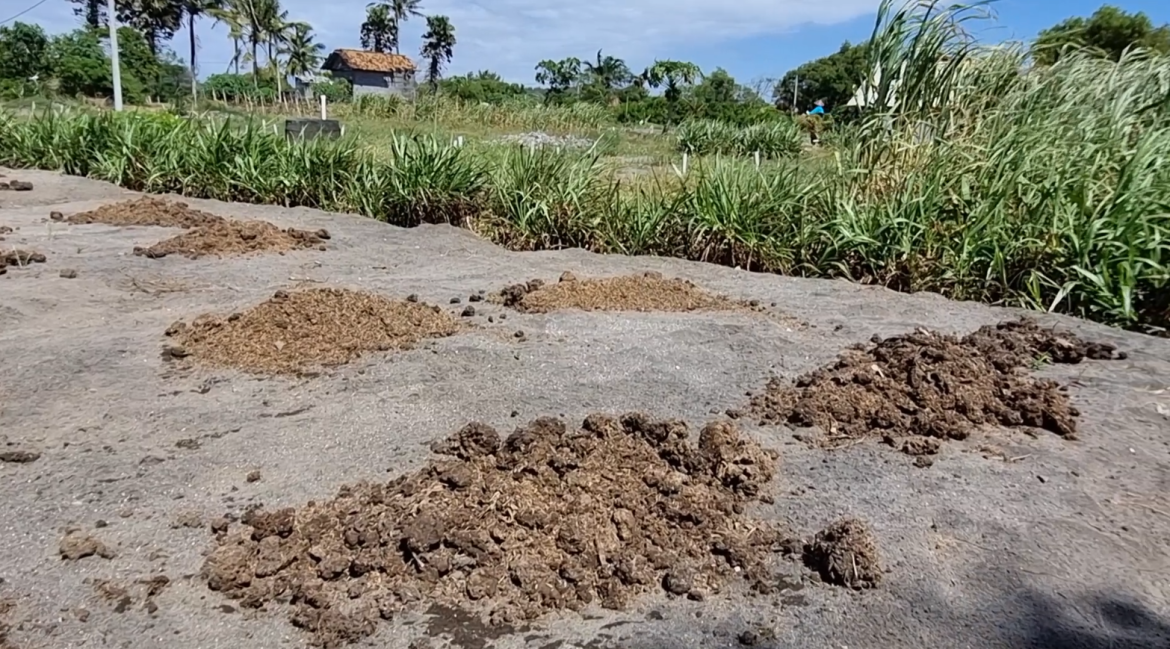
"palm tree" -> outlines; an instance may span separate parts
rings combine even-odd
[[[453,48],[456,43],[454,29],[447,16],[427,16],[427,31],[423,36],[423,45],[420,53],[422,58],[428,61],[427,81],[431,84],[432,89],[437,89],[443,65],[449,62],[453,56]]]
[[[421,10],[421,0],[384,0],[383,4],[387,6],[393,21],[395,34],[394,45],[395,53],[400,53],[398,37],[402,23],[406,22],[411,17],[423,17]]]
[[[286,69],[289,74],[295,76],[305,76],[317,70],[320,65],[325,46],[314,41],[311,26],[306,23],[293,23],[281,51],[287,58],[287,64]]]
[[[389,6],[382,3],[371,3],[367,8],[367,16],[361,27],[361,44],[363,48],[375,52],[388,53],[397,46],[398,36],[397,24],[394,20]]]
[[[584,62],[584,71],[591,79],[593,84],[601,89],[606,98],[612,95],[612,91],[617,87],[626,84],[631,78],[631,72],[623,60],[610,56],[602,57],[602,51],[598,50],[596,57],[596,62]]]
[[[228,67],[229,71],[234,67],[235,74],[239,75],[239,64],[242,57],[241,44],[244,39],[246,30],[246,24],[243,7],[243,3],[239,0],[221,0],[218,5],[208,10],[208,14],[218,23],[222,23],[228,27],[230,37],[233,43],[233,57]]]
[[[222,4],[224,0],[181,0],[181,7],[188,23],[190,55],[189,65],[191,77],[192,99],[196,98],[198,85],[197,78],[197,42],[195,25],[197,17],[201,15],[209,15]]]

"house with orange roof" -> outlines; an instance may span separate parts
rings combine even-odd
[[[333,77],[347,79],[352,85],[354,98],[364,95],[395,96],[409,99],[414,97],[416,89],[416,66],[410,58],[399,54],[374,52],[349,49],[337,49],[330,54],[322,65],[322,69],[331,72]]]

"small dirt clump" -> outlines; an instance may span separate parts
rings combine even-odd
[[[12,450],[0,452],[0,462],[13,463],[30,463],[36,461],[41,457],[41,453],[35,451],[19,450]]]
[[[242,255],[265,252],[278,252],[321,247],[330,236],[326,230],[308,231],[291,228],[283,229],[264,221],[245,221],[221,220],[193,228],[184,233],[149,246],[134,248],[134,254],[155,259],[177,254],[192,259],[208,256],[221,256]]]
[[[491,299],[506,306],[526,313],[545,313],[558,310],[571,309],[590,311],[685,312],[703,310],[733,310],[747,306],[723,296],[708,293],[688,280],[662,277],[659,273],[649,272],[644,274],[603,278],[579,279],[567,271],[556,284],[548,284],[538,279],[507,287]]]
[[[95,555],[109,560],[116,556],[115,552],[99,540],[78,531],[67,533],[59,542],[59,553],[63,559],[73,561]]]
[[[64,220],[68,223],[76,225],[85,224],[103,224],[117,226],[153,226],[181,228],[185,229],[220,223],[226,220],[222,217],[191,208],[185,203],[148,196],[101,206],[93,210],[62,217],[59,212],[54,212],[49,216],[54,220]]]
[[[817,572],[826,583],[857,589],[873,588],[881,584],[882,572],[876,542],[868,524],[858,519],[846,518],[835,522],[825,529],[817,533],[812,541],[804,546],[803,560],[806,566]]]
[[[0,275],[6,274],[9,266],[23,269],[33,263],[46,263],[46,256],[39,252],[24,250],[14,249],[7,251],[0,251]]]
[[[1026,371],[1041,362],[1078,363],[1085,359],[1125,358],[1110,345],[1083,341],[1073,335],[1041,327],[1033,320],[1023,319],[984,327],[962,338],[925,330],[883,340],[875,338],[871,346],[859,345],[841,354],[835,362],[796,379],[792,386],[773,378],[764,392],[753,397],[750,408],[766,424],[777,423],[824,429],[826,436],[816,441],[832,447],[870,434],[891,437],[924,436],[942,439],[966,439],[979,425],[1025,426],[1045,429],[1075,440],[1077,410],[1071,404],[1064,388],[1054,381],[1030,377]],[[919,454],[919,444],[914,442],[908,452]]]
[[[210,366],[239,369],[260,374],[302,374],[321,367],[341,365],[369,352],[409,349],[422,340],[453,335],[463,328],[456,318],[434,306],[390,299],[369,293],[333,288],[315,288],[298,291],[277,291],[272,298],[243,312],[223,316],[207,315],[196,317],[190,324],[180,321],[173,324],[165,332],[173,342],[164,349],[165,358],[189,360]]]
[[[25,181],[15,180],[9,181],[0,181],[0,191],[30,191],[34,188],[33,183]]]
[[[619,610],[640,594],[656,590],[699,599],[738,578],[763,587],[772,582],[766,563],[786,537],[768,524],[743,516],[744,505],[763,490],[775,474],[777,457],[741,436],[731,423],[709,423],[701,432],[697,446],[688,441],[687,425],[676,420],[657,421],[636,412],[619,418],[595,414],[586,418],[579,431],[570,431],[560,419],[540,417],[503,439],[491,426],[473,422],[433,448],[450,455],[384,484],[366,483],[342,487],[336,499],[273,511],[252,510],[227,534],[219,537],[201,572],[212,590],[223,592],[246,608],[259,608],[272,602],[289,603],[292,623],[311,632],[315,644],[334,647],[372,634],[377,622],[415,604],[437,604],[485,615],[492,624],[513,625],[559,609],[579,610],[592,603]]]

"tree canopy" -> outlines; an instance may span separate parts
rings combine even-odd
[[[853,95],[859,85],[868,74],[867,48],[865,43],[854,45],[846,41],[837,52],[804,64],[786,73],[773,90],[773,98],[777,104],[803,111],[809,109],[817,99],[824,101],[829,109],[845,105]]]
[[[1139,47],[1165,54],[1170,52],[1170,25],[1155,26],[1149,17],[1142,12],[1128,13],[1116,6],[1104,5],[1088,18],[1080,17],[1070,18],[1040,32],[1033,46],[1033,57],[1041,66],[1055,63],[1068,48],[1086,49],[1113,60],[1118,60],[1127,48]]]

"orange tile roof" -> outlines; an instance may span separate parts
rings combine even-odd
[[[410,70],[416,70],[416,66],[408,57],[398,54],[391,54],[349,49],[337,49],[330,56],[323,67],[330,68],[335,64],[331,65],[335,57],[351,69],[375,72],[396,72]]]

